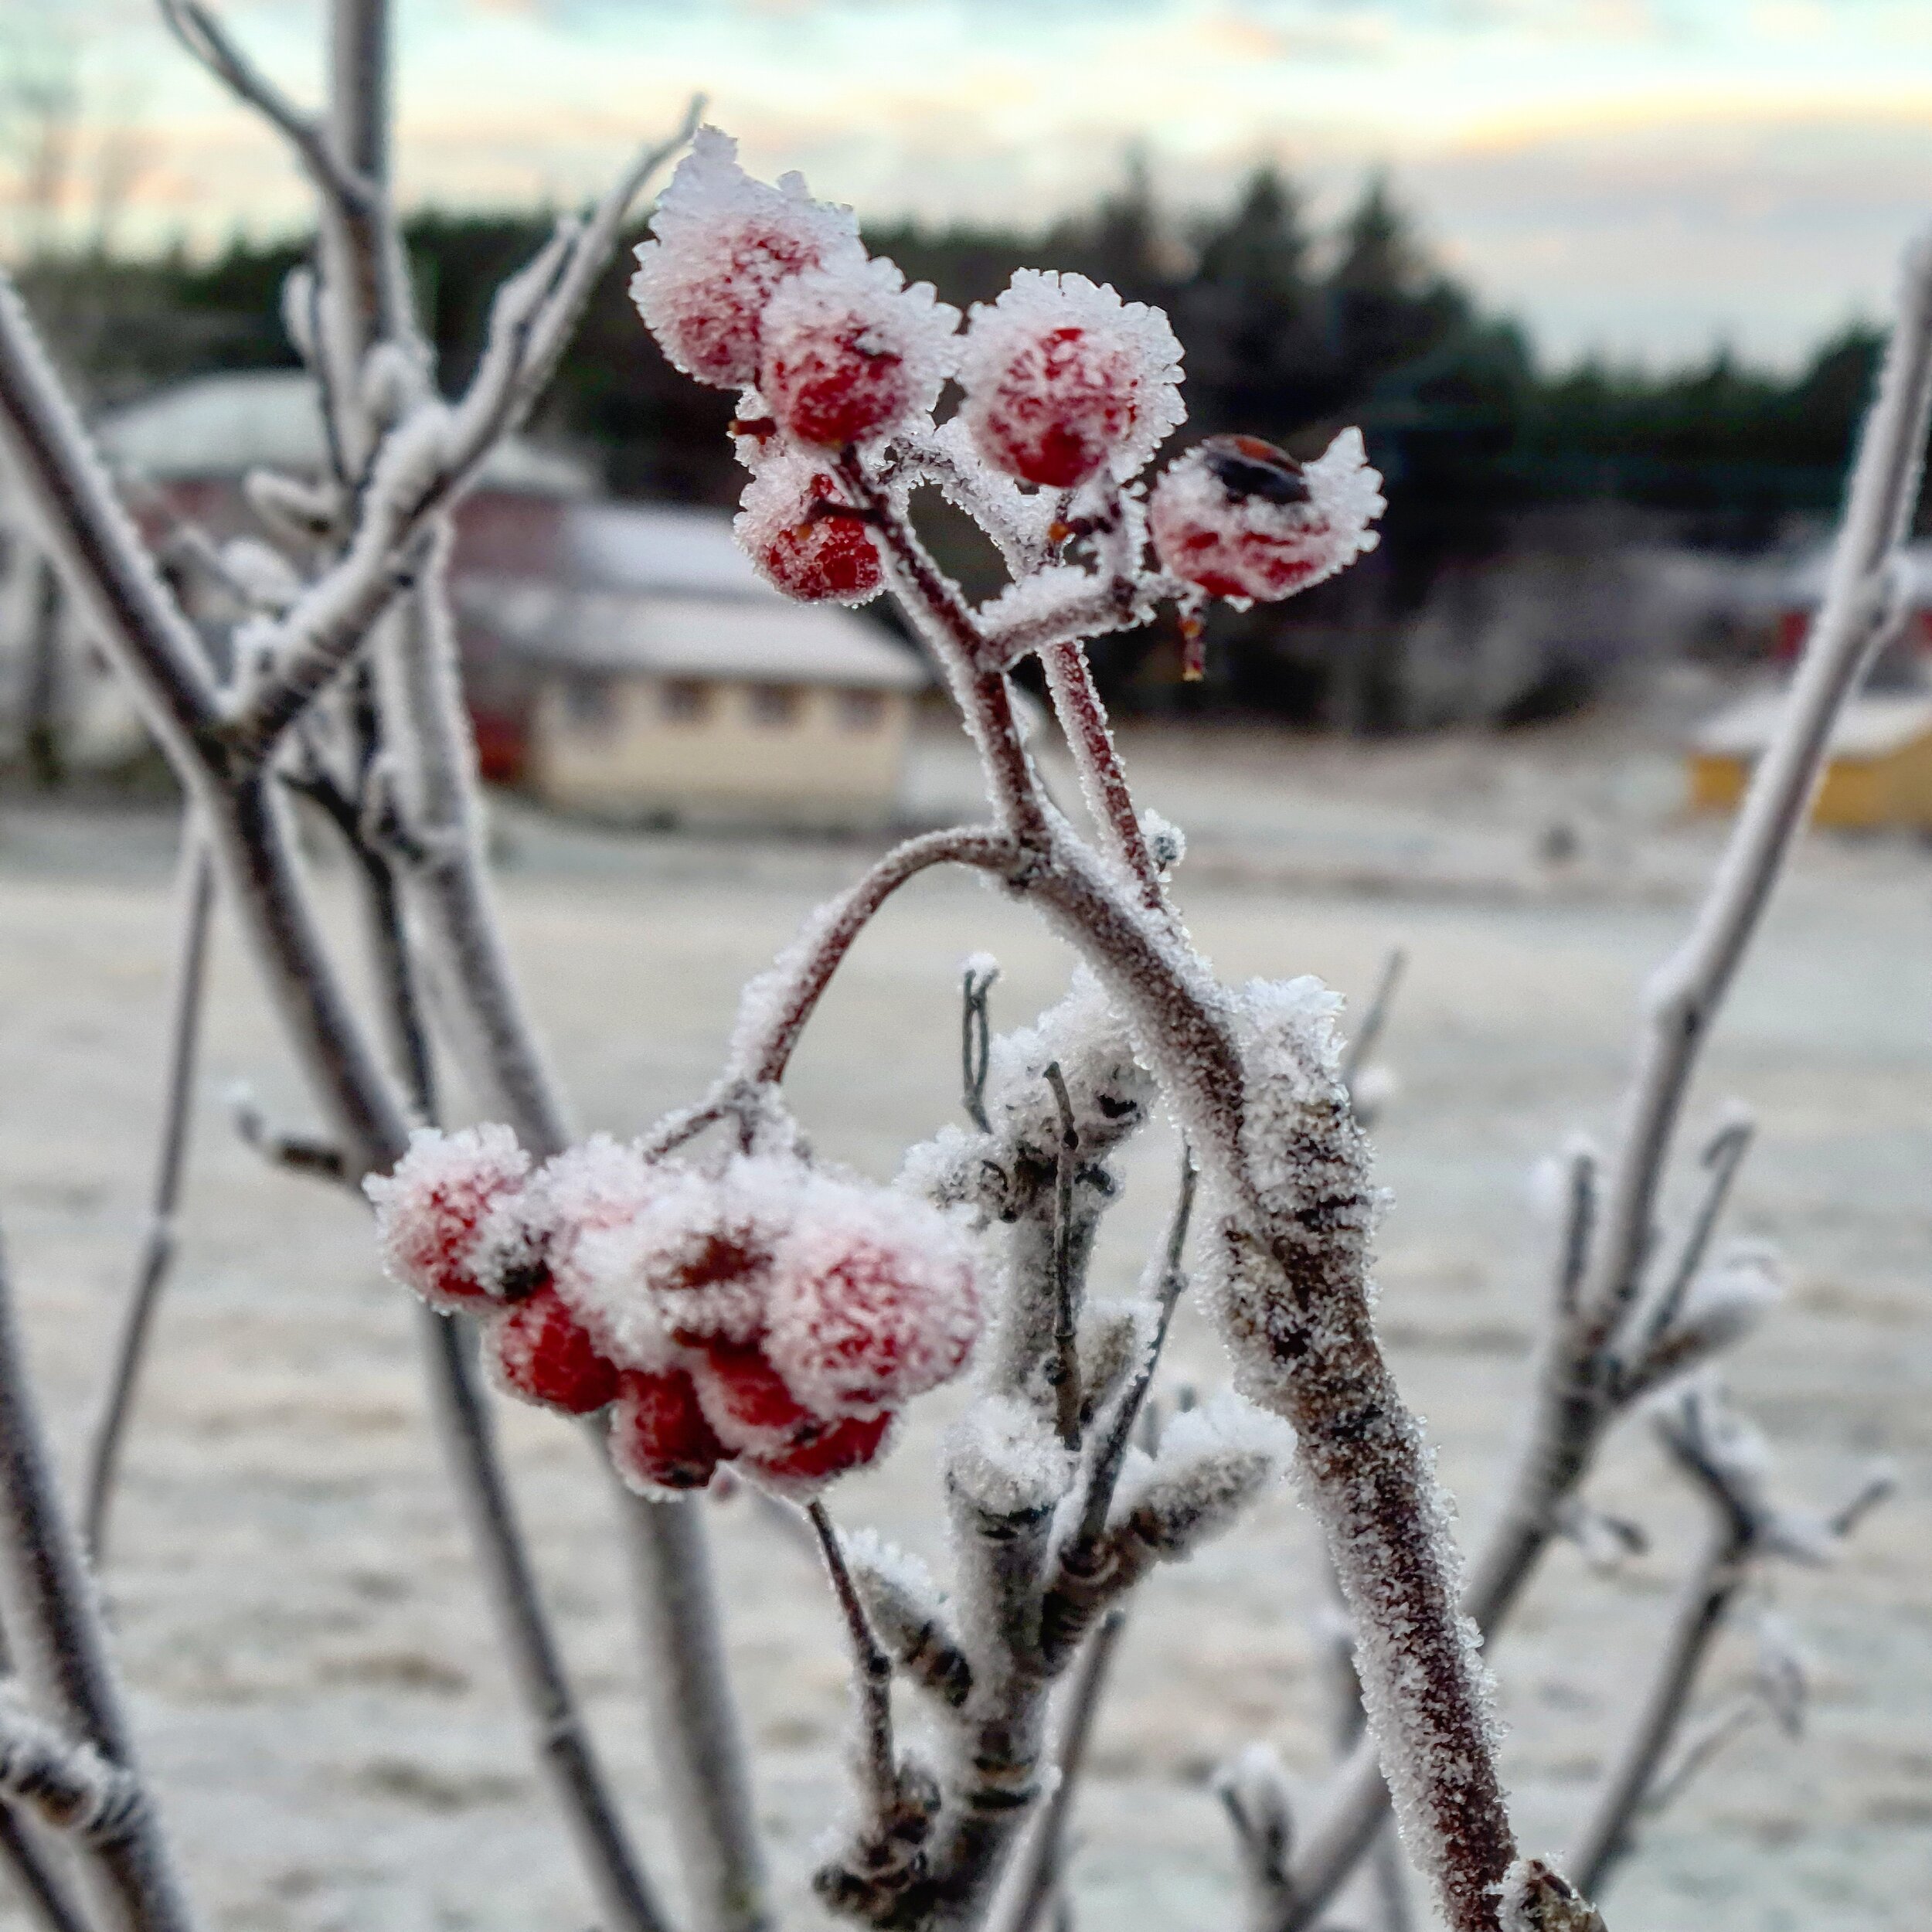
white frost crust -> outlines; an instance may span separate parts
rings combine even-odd
[[[801,175],[788,172],[775,187],[754,180],[737,163],[736,141],[713,127],[700,128],[658,203],[651,223],[652,239],[639,246],[630,292],[645,321],[675,366],[699,381],[720,387],[743,388],[757,379],[761,313],[774,290],[801,268],[864,260],[855,218],[850,209],[812,200]]]
[[[928,417],[955,364],[959,311],[940,301],[929,283],[906,284],[902,271],[888,259],[844,259],[790,277],[778,286],[765,306],[760,323],[760,389],[781,423],[788,416],[785,358],[856,331],[856,343],[864,355],[897,358],[894,380],[896,406],[862,439],[874,442],[904,427],[915,418]]]
[[[1018,1162],[1053,1163],[1062,1131],[1057,1105],[1045,1073],[1048,1065],[1058,1063],[1068,1090],[1086,1158],[1098,1158],[1142,1123],[1155,1097],[1155,1082],[1138,1060],[1131,1034],[1093,973],[1083,965],[1075,969],[1067,994],[1028,1027],[991,1039],[985,1102],[992,1131],[984,1135],[950,1125],[906,1151],[898,1185],[944,1205],[966,1204],[994,1209],[1005,1179]]]
[[[1245,1506],[1284,1473],[1293,1451],[1294,1434],[1286,1423],[1231,1391],[1223,1391],[1202,1404],[1175,1416],[1163,1431],[1157,1454],[1123,1471],[1109,1522],[1123,1525],[1133,1518],[1138,1533],[1169,1560],[1178,1560],[1230,1526]]]
[[[763,448],[755,461],[753,477],[744,490],[733,524],[734,538],[764,579],[787,597],[798,597],[798,589],[773,574],[767,560],[780,541],[804,522],[814,502],[821,498],[835,502],[842,500],[825,458],[785,447]],[[869,601],[884,590],[886,580],[882,566],[871,587],[812,600],[857,607]]]
[[[1071,1486],[1076,1461],[1045,1417],[1030,1404],[1007,1396],[987,1395],[977,1399],[947,1434],[944,1454],[950,1483],[982,1512],[992,1517],[1016,1516],[1049,1511]]]
[[[1149,505],[1149,529],[1162,566],[1192,580],[1200,580],[1202,562],[1232,589],[1216,583],[1216,591],[1237,605],[1287,597],[1325,581],[1379,544],[1374,522],[1386,508],[1380,473],[1369,465],[1361,431],[1352,427],[1339,432],[1323,455],[1301,469],[1310,495],[1305,503],[1277,503],[1260,495],[1233,496],[1197,447],[1169,465],[1155,484]],[[1206,553],[1189,551],[1185,540],[1210,532],[1216,540]]]
[[[841,1182],[815,1173],[801,1191],[774,1257],[765,1316],[765,1352],[797,1400],[824,1418],[876,1414],[951,1379],[968,1362],[980,1333],[982,1305],[972,1247],[954,1218],[905,1192]]]
[[[987,417],[1000,406],[1041,409],[1080,406],[1079,396],[1062,396],[1043,383],[1032,350],[1046,335],[1066,328],[1082,331],[1093,358],[1117,369],[1128,420],[1106,458],[1106,468],[1119,481],[1136,474],[1186,413],[1180,394],[1182,347],[1163,311],[1139,302],[1125,303],[1114,288],[1077,274],[1021,269],[994,303],[974,304],[961,358],[960,380],[967,397],[959,415],[979,451],[997,468],[999,438]]]
[[[494,1211],[522,1192],[530,1170],[530,1159],[507,1125],[488,1124],[451,1133],[426,1127],[413,1131],[407,1151],[389,1175],[371,1175],[363,1180],[363,1192],[375,1209],[379,1248],[385,1271],[397,1283],[433,1300],[459,1281],[492,1293],[502,1286],[492,1265],[519,1245],[506,1226],[496,1226]]]

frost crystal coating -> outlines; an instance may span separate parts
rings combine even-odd
[[[1043,487],[1068,489],[1086,481],[1107,467],[1121,481],[1134,474],[1185,414],[1178,389],[1182,349],[1163,314],[1141,303],[1124,304],[1115,291],[1080,276],[1022,269],[993,304],[975,304],[961,361],[961,380],[967,396],[961,413],[978,453],[996,469]]]
[[[763,312],[775,290],[787,279],[809,269],[865,259],[851,211],[811,200],[801,176],[787,174],[774,189],[747,175],[736,162],[736,141],[713,128],[699,130],[688,156],[679,164],[652,219],[652,240],[639,245],[630,292],[646,325],[676,368],[699,381],[723,389],[742,389],[757,378]]]

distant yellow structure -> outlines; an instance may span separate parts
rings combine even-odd
[[[1862,828],[1898,826],[1932,828],[1932,694],[1876,693],[1857,697],[1842,713],[1829,742],[1825,771],[1813,808],[1812,822],[1824,826]],[[1691,804],[1696,811],[1730,811],[1740,804],[1757,759],[1768,744],[1782,714],[1786,694],[1783,691],[1753,695],[1708,723],[1696,736],[1689,756]]]

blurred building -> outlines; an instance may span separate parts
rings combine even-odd
[[[1862,829],[1887,826],[1932,828],[1932,694],[1906,691],[1867,691],[1852,699],[1838,714],[1830,737],[1825,774],[1811,807],[1812,822],[1825,826]],[[1758,760],[1771,743],[1788,699],[1785,690],[1757,692],[1709,721],[1693,739],[1689,761],[1691,798],[1694,809],[1729,811],[1740,804]]]
[[[736,546],[724,513],[597,501],[592,472],[573,459],[512,437],[498,446],[457,509],[451,577],[473,719],[485,774],[562,807],[630,821],[723,820],[816,825],[876,825],[894,813],[915,696],[930,681],[920,659],[872,621],[842,608],[800,607],[766,586]],[[257,371],[185,381],[100,418],[94,434],[130,505],[192,616],[214,631],[235,613],[213,576],[181,559],[182,532],[190,527],[216,544],[260,533],[244,484],[255,469],[312,480],[329,470],[327,433],[314,384],[300,371]],[[131,703],[81,633],[0,477],[0,751],[46,767],[107,765],[138,756],[146,737]]]
[[[766,586],[733,540],[727,515],[696,509],[590,502],[572,505],[561,519],[559,567],[542,577],[478,572],[458,580],[457,611],[471,666],[479,738],[498,776],[519,777],[536,796],[562,807],[630,820],[766,822],[825,827],[883,824],[896,808],[915,699],[930,680],[922,662],[876,623],[838,606],[800,606]]]

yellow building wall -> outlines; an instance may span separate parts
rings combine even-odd
[[[1889,825],[1932,826],[1932,736],[1880,757],[1869,759],[1834,758],[1828,762],[1812,810],[1812,823],[1828,827],[1860,828]],[[1733,756],[1693,752],[1689,765],[1692,809],[1702,811],[1732,811],[1741,802],[1755,760]]]
[[[658,816],[819,826],[878,824],[889,818],[897,800],[913,703],[906,692],[850,693],[833,688],[679,681],[668,692],[665,681],[644,675],[548,682],[541,690],[532,721],[528,774],[536,794],[558,807],[634,821]],[[759,691],[789,692],[790,716],[777,719],[758,715]],[[668,699],[676,689],[703,693],[697,716],[676,716]],[[867,723],[855,722],[848,699],[876,698],[876,712]]]

